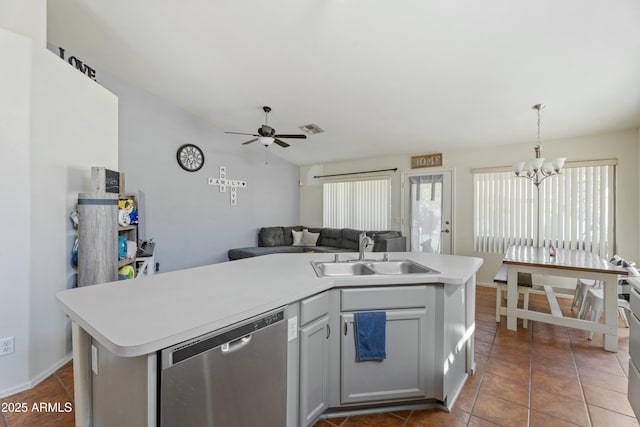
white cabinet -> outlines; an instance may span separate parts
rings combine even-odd
[[[425,398],[427,379],[425,363],[427,344],[427,310],[423,308],[411,310],[407,309],[386,311],[386,359],[379,361],[357,361],[354,331],[354,313],[342,313],[341,318],[343,326],[341,345],[341,403],[346,404],[413,398]]]
[[[388,285],[336,288],[300,302],[300,382],[299,426],[310,426],[324,413],[344,413],[352,410],[365,411],[373,405],[421,403],[440,404],[448,408],[453,405],[473,366],[473,313],[469,311],[469,298],[473,299],[474,277],[463,285],[457,286],[438,284]],[[385,359],[381,361],[357,361],[354,321],[357,312],[383,311],[386,315],[385,332]]]
[[[310,424],[328,408],[328,371],[329,367],[328,360],[328,340],[330,333],[328,325],[328,316],[324,316],[316,321],[300,329],[300,344],[301,348],[300,361],[300,412],[301,416],[300,425],[305,426]]]
[[[471,335],[472,329],[467,326],[467,319],[466,294],[465,287],[446,286],[439,288],[443,295],[437,307],[437,316],[436,365],[444,367],[442,378],[442,386],[435,395],[440,400],[448,406],[455,400],[466,380],[467,374],[471,367],[467,367],[468,361],[468,343],[473,339]]]
[[[628,388],[628,399],[634,412],[636,417],[640,417],[640,343],[640,282],[635,278],[627,279],[631,285],[630,296],[630,303],[632,314],[629,319],[630,328],[629,347],[629,354],[630,358],[629,363]]]
[[[300,426],[307,426],[313,423],[328,408],[329,388],[329,353],[328,349],[331,332],[329,324],[328,307],[328,291],[301,301],[300,331]]]
[[[340,404],[344,405],[407,399],[422,399],[427,397],[427,389],[432,388],[433,368],[433,348],[428,343],[434,343],[433,325],[434,321],[435,286],[414,285],[416,286],[392,286],[340,289],[340,338]],[[386,358],[381,361],[357,361],[354,331],[354,314],[360,311],[384,311],[386,315],[386,325],[385,344]]]

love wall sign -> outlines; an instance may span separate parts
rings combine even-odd
[[[81,60],[74,56],[70,56],[67,60],[65,57],[65,49],[60,47],[59,48],[59,55],[62,59],[67,61],[71,65],[93,80],[96,81],[96,71]]]

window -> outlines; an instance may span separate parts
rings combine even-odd
[[[386,177],[382,178],[377,178],[323,183],[323,226],[334,228],[351,228],[363,230],[389,230],[390,192],[390,179]]]
[[[538,189],[528,180],[515,177],[512,171],[482,170],[473,170],[474,190],[474,250],[484,252],[505,252],[507,247],[512,244],[532,245],[547,246],[551,241],[557,248],[578,249],[593,252],[604,258],[609,258],[615,251],[615,160],[575,162],[567,164],[561,174],[544,180]]]

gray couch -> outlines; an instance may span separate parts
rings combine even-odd
[[[279,227],[262,227],[258,233],[258,247],[233,248],[228,251],[228,260],[233,260],[274,253],[335,252],[357,252],[359,248],[359,237],[362,231],[353,229],[315,228],[301,226]],[[399,231],[367,231],[367,235],[374,240],[373,252],[394,252],[406,250],[406,240]],[[320,233],[315,246],[293,246],[293,239],[292,230],[299,231],[305,229],[313,233]]]

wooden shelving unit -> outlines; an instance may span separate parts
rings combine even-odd
[[[78,237],[78,286],[85,286],[118,280],[118,270],[122,267],[128,265],[136,266],[136,258],[130,258],[118,259],[118,237],[122,236],[128,240],[138,242],[137,223],[122,227],[118,223],[118,200],[129,199],[136,201],[136,197],[132,195],[121,196],[110,193],[83,193],[78,195],[78,218],[79,222]]]
[[[117,220],[118,206],[118,195],[110,193],[80,193],[78,199],[78,287],[86,286],[118,280],[118,224]]]
[[[100,167],[92,167],[92,193],[82,193],[78,195],[78,286],[85,286],[114,281],[118,281],[118,271],[121,267],[132,265],[137,275],[147,275],[155,273],[154,242],[148,242],[138,249],[134,257],[119,259],[118,248],[118,240],[120,236],[139,245],[138,223],[122,226],[118,222],[119,200],[131,199],[135,207],[138,208],[138,196],[124,193],[124,173],[113,171]]]

